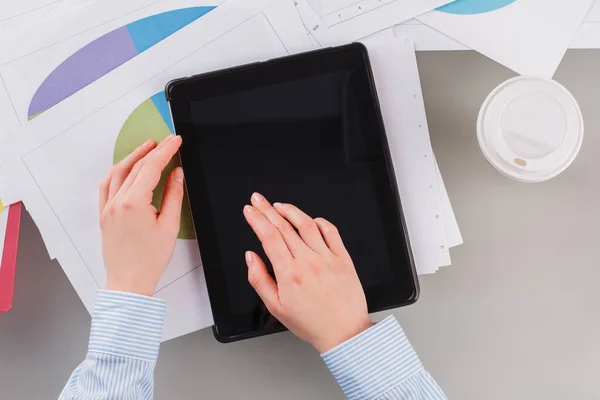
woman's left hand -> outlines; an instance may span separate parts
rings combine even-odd
[[[177,237],[180,227],[180,219],[184,188],[183,170],[177,167],[170,175],[167,181],[160,213],[152,204],[153,192],[159,183],[163,170],[180,148],[182,140],[179,136],[171,135],[157,146],[154,141],[149,140],[112,168],[100,187],[100,223],[102,234],[102,251],[107,273],[106,289],[135,293],[148,296],[152,295],[173,254]]]

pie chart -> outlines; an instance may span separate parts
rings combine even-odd
[[[456,14],[469,15],[485,13],[499,9],[517,1],[518,0],[458,0],[436,9],[439,11],[451,14]]]
[[[160,92],[138,106],[129,116],[122,127],[116,140],[113,157],[113,163],[116,164],[149,139],[154,139],[157,143],[163,140],[174,132],[169,106],[164,93]],[[194,239],[195,235],[189,203],[185,195],[182,209],[181,224],[178,239]],[[169,174],[180,165],[178,157],[174,157],[163,172],[161,179],[154,193],[152,204],[160,211],[166,180]]]
[[[28,119],[31,120],[43,113],[122,65],[216,8],[212,6],[201,6],[174,10],[150,16],[131,23],[108,33],[91,42],[73,54],[49,74],[36,91],[30,103],[28,111]]]

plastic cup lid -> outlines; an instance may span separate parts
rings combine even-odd
[[[581,147],[584,131],[584,123],[580,108],[575,99],[568,90],[555,81],[541,77],[521,76],[506,81],[491,92],[484,102],[479,114],[477,125],[478,140],[483,153],[492,166],[507,177],[523,182],[540,182],[548,180],[563,172],[575,159]]]

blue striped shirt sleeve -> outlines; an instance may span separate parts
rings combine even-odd
[[[404,332],[395,318],[390,316],[378,324],[321,355],[327,366],[341,387],[347,398],[353,400],[428,400],[447,399],[436,382],[423,367],[417,355],[405,336]]]
[[[129,293],[102,290],[98,292],[93,315],[88,351],[85,361],[76,368],[60,395],[59,400],[74,399],[152,399],[154,388],[153,375],[158,355],[166,311],[166,301]]]

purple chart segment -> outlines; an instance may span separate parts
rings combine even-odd
[[[53,71],[38,89],[30,105],[28,114],[30,119],[52,107],[124,63],[138,55],[134,44],[126,27],[122,27],[94,41],[66,60]],[[103,57],[97,57],[100,53]]]

